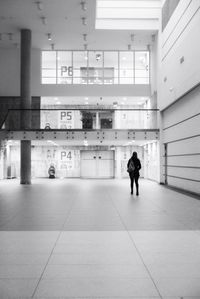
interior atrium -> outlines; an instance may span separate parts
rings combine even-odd
[[[200,223],[199,219],[200,173],[200,37],[200,0],[0,0],[0,243],[0,299],[48,298],[155,299],[200,298],[198,267],[200,263]],[[126,165],[135,151],[141,163],[139,189],[130,191],[129,174]],[[26,262],[22,254],[29,255]],[[41,264],[43,254],[47,255]]]

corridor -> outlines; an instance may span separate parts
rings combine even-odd
[[[66,179],[60,180],[36,179],[31,186],[20,185],[18,180],[5,180],[0,182],[0,298],[5,299],[49,298],[53,299],[78,298],[156,299],[160,298],[167,299],[200,299],[200,202],[195,198],[168,189],[154,182],[145,180],[140,180],[140,197],[130,196],[129,183],[128,179],[118,180],[96,180]]]

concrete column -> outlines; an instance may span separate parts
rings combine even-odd
[[[119,178],[123,177],[121,175],[121,147],[117,146],[115,149],[115,178],[121,179]]]
[[[21,83],[20,87],[21,93],[21,109],[31,109],[31,31],[28,29],[22,29],[21,32]],[[21,154],[20,183],[23,184],[31,184],[31,140],[21,140]],[[31,129],[31,111],[21,111],[21,130]]]
[[[100,123],[99,112],[96,112],[96,129],[100,129]]]

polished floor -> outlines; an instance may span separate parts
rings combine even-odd
[[[129,180],[80,180],[76,179],[62,180],[43,180],[34,180],[32,186],[21,186],[18,180],[0,181],[0,299],[27,299],[31,298],[46,299],[82,298],[109,299],[181,299],[200,299],[200,201],[196,199],[165,188],[154,182],[144,180],[140,180],[140,197],[130,195]]]

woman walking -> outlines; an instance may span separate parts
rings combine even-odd
[[[138,182],[140,174],[139,173],[140,168],[141,170],[141,165],[140,161],[137,156],[137,152],[133,152],[132,156],[129,160],[127,166],[127,170],[129,173],[130,180],[131,194],[133,194],[133,185],[135,180],[136,190],[136,194],[138,197],[139,193],[139,186]]]

